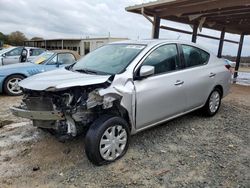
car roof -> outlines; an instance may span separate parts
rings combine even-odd
[[[56,53],[65,53],[65,52],[73,54],[77,60],[80,59],[81,56],[78,54],[78,52],[71,50],[64,49],[60,50],[49,50]]]
[[[153,46],[151,47],[164,43],[174,43],[190,45],[196,47],[197,47],[211,53],[210,50],[207,49],[201,46],[196,43],[191,42],[182,40],[178,40],[164,39],[141,39],[139,40],[130,40],[120,41],[109,43],[112,44],[131,44],[140,45]]]
[[[44,48],[32,47],[23,46],[25,47],[23,48],[30,49],[39,49],[46,50]],[[20,47],[21,47],[21,46],[20,45]]]

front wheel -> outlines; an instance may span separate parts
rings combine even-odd
[[[217,88],[215,88],[211,93],[208,98],[206,103],[204,107],[203,106],[203,111],[206,116],[214,116],[218,111],[221,103],[221,99],[222,95],[220,90]]]
[[[10,76],[5,80],[4,85],[4,91],[7,95],[14,96],[18,96],[22,94],[22,91],[19,85],[18,84],[20,81],[24,79],[24,76],[20,75],[12,75]]]
[[[130,135],[129,127],[127,123],[123,118],[114,116],[104,115],[95,121],[90,127],[86,135],[85,142],[85,151],[88,158],[93,164],[97,165],[101,165],[110,163],[122,157],[126,152],[128,148],[129,143]]]

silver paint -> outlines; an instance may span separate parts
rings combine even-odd
[[[130,64],[124,72],[115,76],[110,86],[106,88],[100,88],[94,92],[101,97],[103,101],[92,101],[93,106],[103,104],[106,98],[105,107],[111,107],[114,100],[119,100],[121,106],[127,110],[129,116],[131,127],[131,135],[145,129],[182,115],[204,106],[210,94],[213,90],[215,86],[220,85],[223,89],[223,97],[227,95],[229,91],[231,79],[231,73],[225,68],[223,60],[210,53],[210,58],[208,64],[189,68],[158,75],[153,75],[147,78],[140,80],[134,80],[134,74],[138,69],[150,52],[162,45],[177,43],[198,47],[208,52],[209,51],[193,43],[179,41],[159,40],[145,40],[141,41],[131,41],[115,42],[118,43],[143,44],[148,45],[144,49]],[[62,69],[44,73],[31,77],[20,82],[20,86],[28,89],[37,90],[46,90],[50,88],[58,90],[64,89],[76,86],[83,86],[104,83],[109,79],[110,75],[92,75],[68,71],[69,70]]]

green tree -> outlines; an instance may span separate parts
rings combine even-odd
[[[8,39],[7,35],[6,35],[1,32],[0,33],[0,41],[4,42],[2,43],[7,43],[7,39]]]
[[[21,32],[20,31],[16,31],[11,33],[8,35],[8,41],[10,45],[21,46],[22,46],[24,41],[28,40],[25,35]]]

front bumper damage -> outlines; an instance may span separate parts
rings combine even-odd
[[[65,120],[64,114],[58,111],[34,111],[23,109],[20,107],[11,107],[10,109],[13,114],[19,117],[25,118],[33,120]]]
[[[130,118],[127,120],[132,124],[130,133],[135,134],[134,118],[134,98],[134,85],[130,80],[125,83],[113,83],[119,86],[110,87],[110,83],[106,82],[101,85],[93,85],[89,86],[68,88],[67,90],[49,91],[38,91],[25,89],[25,94],[21,104],[19,107],[13,107],[10,109],[13,114],[19,117],[30,119],[32,120],[35,127],[57,130],[72,136],[79,134],[87,128],[99,117],[103,114],[112,114],[126,118]],[[120,82],[125,80],[118,80]]]

